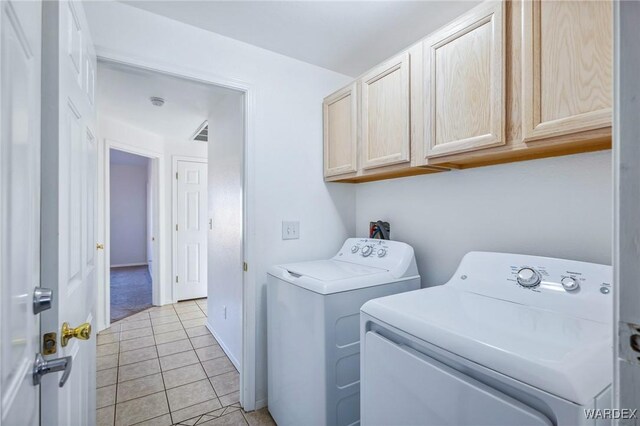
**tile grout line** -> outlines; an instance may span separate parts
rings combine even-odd
[[[209,380],[214,391],[214,393],[218,399],[221,405],[221,408],[226,408],[231,406],[231,404],[225,407],[219,399],[223,396],[229,395],[235,392],[235,391],[222,395],[218,395],[216,390],[215,389],[215,388],[211,382],[211,378],[215,377],[235,371],[239,374],[239,373],[235,367],[234,365],[233,367],[234,369],[229,371],[214,375],[214,376],[209,377],[205,368],[204,369],[203,361],[200,360],[199,355],[198,358],[208,380]],[[208,312],[206,313],[204,312],[200,306],[199,306],[196,301],[196,304],[208,320]],[[215,338],[211,333],[209,330],[209,335],[212,335],[213,338],[217,345],[220,346],[218,341]],[[214,359],[222,358],[223,357],[218,357],[206,361],[210,361]],[[227,354],[225,354],[223,349],[224,357],[228,358]],[[241,410],[244,411],[242,408],[241,406]],[[189,339],[191,339],[190,336]]]
[[[172,424],[174,424],[172,412],[168,397],[167,389],[163,373],[164,371],[160,362],[160,356],[158,350],[157,343],[153,327],[153,323],[150,318],[152,334],[153,339],[155,344],[154,346],[158,357],[158,363],[160,371],[160,375],[163,382],[164,393],[167,404],[167,408],[169,412],[169,416]],[[175,311],[175,307],[173,310]],[[177,316],[177,311],[176,314]]]
[[[139,396],[140,397],[132,398],[122,403],[128,402],[143,398],[148,396],[157,394],[161,392],[165,392],[165,398],[166,396],[166,387],[165,390],[151,393],[151,394]],[[161,373],[154,373],[132,379],[127,380],[122,382],[123,383],[151,376],[157,374],[162,374]],[[120,382],[116,381],[116,400],[114,404],[114,418],[115,416],[115,411],[117,408],[118,401],[117,400],[117,390]],[[119,377],[119,357],[120,353],[118,353],[117,379]],[[152,420],[150,419],[146,419],[136,423],[141,423],[147,420]],[[126,366],[136,364],[135,363],[124,365]],[[150,361],[148,360],[138,361],[141,362]],[[164,386],[164,378],[163,380],[163,388]],[[157,416],[153,418],[160,417],[161,416]],[[158,359],[158,364],[159,362],[159,356]],[[156,351],[157,354],[157,348]],[[150,359],[153,360],[153,358]],[[167,402],[168,405],[168,399]],[[124,351],[127,352],[129,351]]]
[[[116,334],[118,335],[118,352],[115,354],[117,362],[116,367],[116,391],[115,389],[116,394],[115,396],[113,420],[115,422],[118,401],[117,396],[117,392],[120,385],[119,376],[120,378],[120,355],[125,352],[128,352],[139,349],[144,349],[145,347],[133,349],[126,351],[121,351],[120,343],[123,342],[119,339],[122,337],[122,323],[118,324],[119,330]],[[196,351],[196,358],[198,359],[198,363],[190,364],[188,365],[196,365],[196,364],[200,365],[205,374],[205,379],[202,379],[208,381],[211,387],[216,398],[220,404],[220,409],[226,409],[233,406],[233,404],[227,405],[229,406],[224,406],[220,401],[220,397],[215,390],[211,382],[211,378],[228,373],[236,369],[226,372],[225,372],[209,377],[203,364],[204,361],[201,360]],[[165,393],[165,397],[167,400],[169,414],[173,423],[173,417],[171,409],[169,404],[167,390],[166,385],[163,374],[164,370],[160,367],[160,372],[163,383],[164,390],[147,395],[145,395],[125,401],[123,402],[127,402],[146,397],[147,396],[163,392]],[[186,340],[187,338],[192,349],[195,353],[195,348],[191,340],[193,338],[187,332],[182,319],[179,312],[175,308],[172,304],[173,312],[175,313],[179,323],[186,335]],[[155,344],[149,346],[154,346],[156,354],[159,364],[160,355],[159,354],[155,331],[153,323],[151,319],[150,313],[147,313],[150,324],[150,327],[152,332],[151,336]],[[148,375],[125,381],[122,383],[150,376],[156,373],[148,374]],[[204,314],[205,321],[206,321],[207,315],[202,310],[200,306],[196,304],[196,305],[200,311]],[[186,407],[183,407],[183,409],[191,407],[198,404],[193,404]],[[137,319],[134,321],[145,321],[145,319]],[[200,336],[210,335],[212,334],[210,332]],[[210,345],[202,347],[214,346],[216,344],[214,343]],[[179,386],[187,385],[195,382],[191,382]],[[154,418],[158,418],[166,414],[162,414],[162,415],[154,417]],[[199,416],[199,422],[204,414]],[[213,336],[212,335],[214,342],[218,343]],[[222,357],[212,358],[211,360],[219,358],[223,358]],[[149,360],[143,360],[138,362],[144,362]],[[175,369],[184,367],[186,366],[176,367]],[[142,420],[142,422],[153,419]],[[175,341],[171,342],[165,342],[168,343],[175,343]],[[132,365],[137,363],[127,364],[128,365]],[[175,370],[173,369],[167,370],[168,371]],[[198,326],[196,326],[189,328],[194,328]],[[188,420],[194,419],[193,418],[187,419]],[[195,337],[201,337],[199,336],[192,336]],[[159,334],[165,334],[166,332]],[[139,328],[144,328],[143,326]],[[131,338],[127,340],[132,340]],[[230,394],[234,392],[230,392]],[[229,394],[225,394],[224,396]]]
[[[116,377],[114,401],[114,407],[112,421],[112,425],[116,426],[115,425],[116,417],[117,402],[118,386],[119,372],[120,350],[120,339],[121,335],[120,334],[122,330],[122,326],[120,323],[119,327],[118,338],[118,352],[116,357],[117,361],[116,366]]]
[[[219,403],[220,403],[219,399],[212,384],[211,383],[198,354],[195,347],[193,345],[191,338],[185,328],[181,318],[180,315],[176,309],[176,313],[179,321],[183,329],[184,330],[190,345],[191,345],[192,349],[196,355],[197,360],[198,358],[198,363],[191,364],[189,365],[194,365],[199,364],[205,374],[205,379],[203,379],[208,381]],[[192,417],[188,419],[184,419],[186,420],[190,420],[198,416],[198,420],[193,424],[196,424],[201,420],[204,415],[205,414],[200,414],[202,415]],[[183,408],[182,409],[190,408],[201,403],[197,403]],[[195,383],[196,382],[191,382],[186,384],[180,385],[182,386],[193,383]],[[183,421],[179,423],[183,423],[185,421]],[[173,415],[172,417],[172,422],[173,420]],[[174,309],[175,311],[175,307],[174,305]],[[206,315],[205,313],[205,317],[206,319]],[[197,307],[197,302],[196,305]]]
[[[166,415],[167,414],[163,414],[159,416],[157,416],[146,420],[140,421],[142,422],[137,422],[133,424],[129,425],[131,426],[134,426],[139,425],[145,422],[152,421],[150,420],[158,419]],[[172,426],[173,426],[173,422],[172,421]],[[157,393],[159,393],[158,391]]]
[[[203,370],[205,374],[206,380],[208,380],[213,390],[214,394],[218,400],[218,401],[223,409],[224,407],[221,402],[220,399],[220,395],[218,395],[216,390],[211,381],[211,377],[215,377],[219,375],[209,377],[209,376],[206,369],[203,364],[203,362],[198,355],[196,350],[196,355],[199,361],[200,365]],[[208,317],[208,313],[205,313],[196,302],[196,305],[201,312],[205,315],[205,324],[207,321]],[[218,345],[219,347],[219,343],[211,333],[209,330],[207,330],[214,340]],[[191,340],[191,336],[188,336],[189,340]],[[218,359],[216,358],[211,358],[214,359]],[[225,374],[227,373],[223,373],[221,374]],[[200,336],[195,336],[198,337]],[[211,360],[206,360],[209,361]]]
[[[217,393],[209,377],[205,368],[204,367],[203,362],[197,352],[195,347],[193,347],[193,343],[191,341],[191,336],[189,336],[179,314],[176,309],[177,316],[180,323],[185,331],[185,334],[187,334],[187,338],[192,346],[198,360],[198,363],[204,372],[205,376],[205,380],[207,380],[212,389],[217,400],[221,407],[219,408],[225,408],[220,401],[220,398]],[[202,311],[202,309],[198,306],[197,302],[195,303],[198,308],[205,316],[205,323],[207,317],[208,319],[208,315]],[[201,420],[204,415],[205,414],[201,414],[199,418],[194,424],[196,424]],[[200,404],[198,403],[183,408],[188,408]],[[190,420],[198,416],[193,417],[185,420]],[[215,342],[216,340],[217,343],[217,340],[212,336]],[[211,335],[210,331],[208,335]],[[175,307],[174,305],[174,309],[175,311]],[[196,364],[192,364],[190,365],[194,365]],[[192,382],[190,383],[194,383],[196,382]],[[173,418],[172,416],[172,420],[173,422]]]
[[[222,405],[216,392],[214,387],[209,378],[207,373],[197,352],[195,347],[193,347],[193,343],[191,342],[191,338],[185,328],[181,318],[179,314],[177,315],[178,319],[184,330],[188,340],[194,351],[198,360],[198,363],[202,369],[205,375],[205,380],[207,380],[213,391],[219,404]],[[202,415],[201,416],[195,423],[197,424],[197,422],[201,419]],[[205,316],[207,319],[207,315],[202,312]],[[197,309],[200,309],[199,305]],[[196,305],[197,307],[197,303],[195,303]],[[196,405],[198,404],[194,404],[192,405]],[[175,311],[175,306],[174,309]],[[206,318],[205,321],[206,323]],[[189,407],[184,407],[187,408]],[[191,419],[186,419],[189,420]]]

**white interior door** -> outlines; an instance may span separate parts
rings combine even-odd
[[[178,160],[176,164],[177,173],[176,198],[176,255],[175,300],[182,300],[205,297],[207,296],[207,164],[203,162],[187,161]]]
[[[43,2],[43,96],[42,125],[44,140],[42,147],[42,239],[42,265],[41,270],[43,286],[53,288],[53,307],[42,315],[41,332],[58,332],[58,347],[54,358],[72,357],[72,368],[68,381],[59,389],[57,374],[43,376],[41,409],[48,415],[42,417],[42,425],[91,425],[95,423],[95,336],[91,336],[89,342],[74,337],[63,348],[61,332],[64,322],[75,328],[84,323],[93,325],[96,300],[96,238],[95,234],[96,170],[95,105],[94,107],[96,59],[81,2],[63,0],[56,2]]]
[[[39,286],[40,236],[40,114],[41,18],[42,6],[40,2],[1,1],[0,8],[0,213],[0,368],[1,425],[37,425],[39,421],[39,388],[32,383],[31,372],[35,356],[39,351],[39,315],[33,314],[32,301],[34,288]]]

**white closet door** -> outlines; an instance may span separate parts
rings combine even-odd
[[[182,300],[205,297],[207,296],[207,164],[202,162],[186,161],[177,161],[176,230],[176,258],[175,299]]]

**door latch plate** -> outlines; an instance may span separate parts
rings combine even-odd
[[[57,352],[57,332],[51,332],[43,334],[42,353],[44,355],[51,355]]]
[[[619,324],[619,342],[620,350],[619,357],[635,365],[640,365],[640,325],[638,324],[621,322]]]

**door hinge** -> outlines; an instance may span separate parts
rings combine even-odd
[[[51,332],[43,334],[42,351],[42,355],[51,355],[57,353],[57,332]]]
[[[178,224],[175,225],[175,230],[178,231]]]
[[[180,282],[179,281],[178,275],[176,275],[175,280],[176,283]]]
[[[177,171],[175,175],[176,179],[177,181],[178,179],[178,173]]]
[[[243,271],[245,271],[245,273],[248,269],[248,264],[245,262],[243,262]]]

